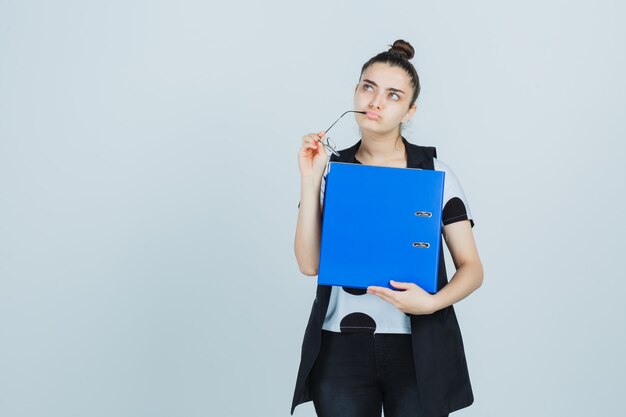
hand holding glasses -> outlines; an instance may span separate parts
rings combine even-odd
[[[340,156],[339,152],[336,149],[336,144],[332,140],[331,138],[327,136],[324,141],[319,139],[316,140],[321,143],[322,143],[322,145],[332,153],[336,155],[336,156]],[[366,114],[366,112],[364,111],[346,111],[327,129],[324,132],[324,134],[327,134],[328,130],[329,130],[346,114],[350,112],[358,113],[362,114]]]

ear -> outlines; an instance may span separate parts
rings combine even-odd
[[[413,116],[416,110],[416,107],[415,102],[408,111],[404,118],[403,117],[402,123],[407,123]]]

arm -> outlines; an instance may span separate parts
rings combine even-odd
[[[301,195],[294,244],[295,254],[300,271],[305,275],[314,276],[318,274],[321,233],[321,191],[323,174],[328,160],[328,156],[319,140],[325,136],[324,131],[317,134],[304,135],[299,153],[299,163],[301,179]]]
[[[300,271],[305,275],[312,276],[317,275],[319,263],[321,227],[321,207],[320,203],[321,179],[316,176],[301,177],[301,197],[296,229],[294,245],[295,254]]]
[[[434,311],[442,309],[463,299],[481,286],[483,281],[483,268],[478,255],[469,219],[443,226],[443,235],[447,246],[450,251],[456,269],[455,273],[447,285],[434,295]]]

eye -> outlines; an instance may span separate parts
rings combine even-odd
[[[400,99],[400,97],[397,93],[393,92],[389,94],[391,95],[389,96],[393,96],[391,97],[395,96],[395,98],[392,98],[396,101]]]
[[[370,88],[374,89],[373,88],[372,86],[368,84],[364,84],[363,89],[367,91],[368,91],[369,87]]]

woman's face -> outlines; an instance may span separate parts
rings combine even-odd
[[[409,76],[401,67],[393,67],[385,63],[373,63],[363,73],[360,80],[355,89],[354,100],[354,110],[367,111],[367,115],[355,113],[355,118],[362,131],[367,131],[375,133],[387,133],[399,128],[400,123],[406,123],[413,115],[416,109],[415,105],[409,107],[413,92]]]

